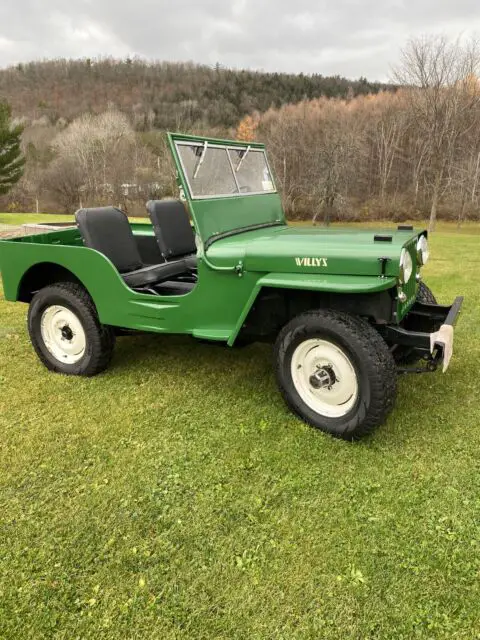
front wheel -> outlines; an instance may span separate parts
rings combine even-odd
[[[78,284],[65,282],[46,287],[35,294],[29,307],[28,320],[28,329],[33,346],[39,358],[48,369],[56,372],[73,375],[93,376],[107,368],[112,356],[115,342],[115,336],[112,329],[100,323],[93,301],[85,289]]]
[[[307,423],[334,436],[348,440],[355,440],[369,433],[382,424],[393,407],[396,393],[396,373],[395,364],[387,345],[375,329],[364,319],[331,310],[320,310],[303,313],[292,320],[280,331],[275,347],[277,383],[288,406]]]
[[[419,302],[429,304],[437,304],[436,298],[432,291],[422,280],[419,284],[416,299]]]

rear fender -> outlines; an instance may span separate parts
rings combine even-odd
[[[2,242],[2,278],[6,300],[17,301],[25,297],[25,278],[32,276],[36,269],[40,272],[56,266],[69,273],[84,286],[94,301],[101,322],[105,324],[117,324],[123,310],[127,309],[131,292],[112,263],[102,254],[90,248],[69,246],[27,243]]]

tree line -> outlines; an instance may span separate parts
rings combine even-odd
[[[245,118],[239,127],[242,137],[259,137],[267,142],[287,210],[294,216],[305,217],[307,211],[314,221],[321,218],[327,224],[332,219],[392,218],[398,220],[428,217],[432,231],[439,215],[461,222],[468,218],[480,219],[480,84],[478,74],[480,50],[475,40],[450,42],[444,37],[411,40],[403,51],[400,62],[394,73],[399,89],[395,92],[383,92],[344,99],[317,99],[283,107]]]
[[[331,97],[324,93],[316,97],[296,93],[279,104],[280,87],[275,100],[270,95],[261,109],[255,103],[241,106],[232,87],[216,97],[235,104],[235,116],[226,114],[223,123],[204,113],[168,124],[168,128],[186,132],[235,137],[248,141],[256,138],[266,143],[288,216],[328,223],[334,219],[357,220],[388,218],[398,221],[429,217],[432,230],[438,216],[461,221],[480,218],[480,86],[478,78],[479,50],[475,40],[451,42],[442,37],[411,40],[404,49],[395,73],[396,88],[378,86],[355,93],[352,87]],[[175,195],[175,175],[165,143],[164,128],[154,116],[147,124],[113,101],[96,111],[91,105],[76,117],[23,121],[23,146],[26,162],[24,177],[0,203],[0,207],[26,210],[72,211],[80,205],[114,202],[128,209],[130,213],[142,213],[146,199]],[[189,97],[205,95],[194,82],[196,69],[214,77],[218,73],[224,83],[238,73],[255,85],[276,74],[259,74],[185,65],[177,65],[192,76]],[[120,69],[144,69],[145,83],[154,69],[170,75],[175,65],[148,65],[137,61],[123,62],[119,68],[110,61],[103,61],[104,83]],[[57,74],[65,60],[6,71],[27,76],[54,67]],[[162,93],[179,99],[181,90],[172,74]],[[80,76],[88,61],[82,61],[77,68],[73,62],[63,66],[65,75]],[[312,82],[313,76],[297,76],[299,84]],[[284,75],[284,88],[291,86],[292,76]]]
[[[8,98],[15,116],[23,118],[27,122],[42,120],[51,124],[65,121],[70,122],[85,113],[100,114],[112,104],[128,116],[136,131],[204,127],[234,127],[243,116],[256,110],[263,112],[270,107],[320,97],[341,97],[378,92],[386,86],[365,79],[351,80],[337,76],[326,77],[319,74],[290,74],[228,69],[218,64],[213,67],[191,63],[149,62],[139,59],[118,60],[106,58],[95,60],[90,59],[74,60],[62,59],[21,64],[0,71],[0,95]]]

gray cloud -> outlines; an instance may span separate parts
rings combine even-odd
[[[0,67],[33,59],[54,57],[117,56],[137,55],[148,58],[171,60],[189,60],[210,64],[218,62],[228,66],[308,73],[339,74],[349,77],[364,75],[372,79],[387,79],[390,65],[396,61],[399,50],[408,37],[426,33],[445,33],[452,36],[480,31],[480,7],[477,0],[418,0],[414,3],[400,0],[294,0],[187,0],[69,0],[0,0]]]

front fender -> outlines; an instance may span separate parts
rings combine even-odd
[[[357,276],[345,275],[321,275],[270,273],[259,278],[248,300],[236,325],[227,342],[229,346],[233,345],[261,289],[265,287],[273,288],[290,289],[350,294],[371,293],[381,292],[393,288],[396,284],[396,277],[388,277]]]
[[[392,288],[396,283],[396,277],[381,277],[346,275],[313,275],[297,273],[293,274],[271,273],[262,277],[257,283],[262,287],[271,287],[293,289],[355,294],[358,293],[374,293]]]

